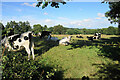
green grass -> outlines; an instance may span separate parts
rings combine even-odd
[[[37,60],[41,58],[41,60],[44,59],[46,59],[46,61],[47,62],[43,63],[51,66],[55,66],[58,70],[62,70],[63,72],[63,78],[82,78],[84,76],[89,76],[89,78],[96,78],[100,76],[94,75],[96,76],[92,76],[97,73],[100,69],[101,68],[95,65],[97,65],[101,64],[102,67],[102,64],[106,65],[110,63],[113,64],[114,62],[113,60],[104,56],[98,56],[98,53],[100,53],[100,46],[98,45],[96,46],[95,44],[100,44],[102,43],[90,42],[92,41],[87,41],[86,38],[80,39],[75,38],[75,34],[72,39],[71,45],[73,42],[73,45],[65,46],[61,45],[57,46],[53,46],[47,50],[41,55],[36,57],[36,61]],[[53,41],[54,42],[49,41],[45,42],[47,41],[44,42],[44,40],[37,43],[43,42],[44,43],[46,42],[46,44],[42,45],[42,46],[49,45],[54,45],[55,42]],[[69,35],[60,35],[62,36],[58,35],[59,36],[55,35],[53,35],[59,37],[59,39],[63,38],[64,37]],[[37,46],[39,47],[35,48],[35,49],[39,48],[39,50],[41,46]],[[110,36],[106,36],[106,38],[110,38]],[[113,35],[112,35],[111,37],[117,37]],[[85,34],[84,36],[86,36]],[[38,54],[40,54],[39,52]]]
[[[94,47],[90,48],[92,47],[87,47],[79,48],[71,50],[66,50],[71,46],[57,46],[59,47],[55,47],[51,49],[44,54],[42,56],[43,60],[45,58],[47,58],[46,64],[52,65],[56,65],[59,67],[57,68],[62,68],[62,69],[64,72],[64,78],[81,78],[83,76],[89,76],[90,78],[90,75],[94,74],[97,70],[97,68],[91,64],[99,64],[106,63],[106,61],[111,61],[108,59],[103,59],[102,57],[98,57],[97,54],[98,49]]]
[[[100,40],[89,41],[86,37],[89,36],[93,36],[91,35],[81,35],[81,36],[85,37],[81,39],[77,38],[76,39],[76,35],[72,35],[71,34],[72,38],[70,45],[66,46],[62,45],[58,45],[58,42],[53,41],[44,39],[40,39],[39,37],[34,37],[35,46],[34,51],[35,49],[35,61],[32,60],[32,55],[30,61],[27,61],[27,54],[25,50],[20,51],[16,52],[11,52],[5,51],[5,53],[3,57],[4,69],[3,68],[4,75],[6,78],[12,77],[31,77],[35,78],[37,75],[37,79],[41,77],[43,77],[43,79],[46,79],[46,76],[50,76],[50,78],[52,78],[51,74],[54,74],[54,79],[59,80],[59,79],[68,78],[82,78],[83,76],[87,76],[90,78],[108,78],[108,80],[115,78],[120,78],[119,71],[120,73],[120,57],[119,59],[120,53],[120,47],[117,45],[116,44],[118,44],[120,39],[119,36],[113,35],[102,35],[102,39]],[[70,35],[51,35],[60,39]],[[116,45],[111,46],[107,45],[104,44],[114,44]],[[19,70],[16,71],[16,68],[17,69]],[[15,69],[16,72],[14,72]],[[22,73],[21,71],[22,69]]]

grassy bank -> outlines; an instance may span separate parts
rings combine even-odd
[[[71,44],[67,46],[59,45],[58,46],[58,42],[53,41],[49,40],[41,39],[39,37],[35,37],[34,39],[35,43],[35,61],[31,60],[30,61],[29,63],[27,60],[27,54],[24,50],[14,53],[16,52],[8,52],[6,51],[4,55],[7,55],[7,58],[3,57],[4,59],[4,71],[3,69],[4,76],[6,76],[7,77],[10,75],[12,76],[10,77],[18,76],[16,77],[22,76],[23,73],[25,74],[27,73],[30,77],[35,78],[37,74],[37,79],[40,78],[44,78],[42,79],[49,78],[53,78],[53,77],[50,76],[54,76],[54,78],[55,79],[74,78],[82,78],[83,76],[87,76],[90,78],[108,78],[110,79],[115,78],[119,78],[120,76],[118,73],[120,70],[120,66],[119,61],[120,61],[119,57],[120,55],[120,51],[119,46],[116,46],[117,43],[118,45],[119,39],[120,41],[119,36],[115,35],[102,35],[102,39],[100,40],[89,41],[86,37],[92,35],[80,35],[84,37],[85,38],[76,38],[76,35],[71,35],[72,36]],[[52,35],[53,37],[57,37],[60,39],[69,35]],[[109,45],[104,45],[107,44],[113,44],[113,46]],[[20,69],[21,70],[22,67],[22,72],[21,74],[20,72],[19,70]],[[16,71],[16,68],[19,72],[13,72]],[[12,66],[8,66],[9,63]],[[17,69],[20,67],[21,65],[21,68]],[[8,71],[12,71],[11,73]],[[9,74],[8,76],[5,75],[8,74]],[[32,55],[31,58],[32,60]]]

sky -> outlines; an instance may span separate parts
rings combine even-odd
[[[49,6],[44,9],[41,9],[41,7],[36,7],[37,2],[2,2],[2,6],[1,10],[2,12],[1,14],[2,18],[2,22],[5,26],[7,23],[7,22],[14,21],[18,22],[21,21],[29,21],[31,26],[35,25],[36,24],[41,24],[42,26],[47,25],[48,27],[52,27],[59,24],[63,25],[64,27],[73,28],[82,28],[93,29],[102,28],[106,28],[110,26],[118,27],[117,26],[117,24],[110,24],[110,23],[106,17],[105,17],[104,13],[108,11],[109,9],[109,5],[104,3],[104,4],[100,2],[66,2],[68,3],[64,5],[60,4],[60,8],[54,8],[49,5]]]

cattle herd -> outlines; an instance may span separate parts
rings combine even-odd
[[[28,61],[30,59],[30,55],[32,52],[33,61],[35,59],[34,52],[34,42],[33,38],[34,32],[30,31],[20,34],[12,34],[6,37],[6,36],[3,37],[1,41],[2,45],[6,47],[4,48],[8,48],[8,51],[16,51],[20,50],[24,47],[28,55]],[[60,40],[56,37],[51,37],[51,32],[49,31],[43,31],[40,33],[39,31],[38,35],[40,36],[40,39],[45,38],[43,37],[48,36],[47,40],[59,41],[59,45],[62,45],[60,44],[65,45],[69,45],[71,40],[72,36],[65,37]],[[92,40],[95,39],[101,39],[101,33],[95,33],[94,36],[93,36],[88,37],[87,35],[88,40],[94,41]],[[76,36],[76,38],[84,38],[81,36]]]

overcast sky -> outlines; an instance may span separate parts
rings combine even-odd
[[[110,24],[110,23],[105,16],[104,13],[109,10],[109,5],[104,3],[103,5],[101,2],[66,2],[68,3],[64,5],[60,5],[60,8],[53,8],[50,6],[49,6],[44,9],[40,9],[42,8],[35,7],[37,2],[3,2],[2,5],[2,21],[5,26],[7,22],[13,21],[13,20],[17,22],[22,21],[29,21],[31,26],[33,26],[35,24],[47,25],[48,27],[52,27],[59,24],[63,25],[64,27],[75,28],[86,28],[90,29],[103,28],[107,28],[108,26],[112,26],[117,27],[117,24]]]

